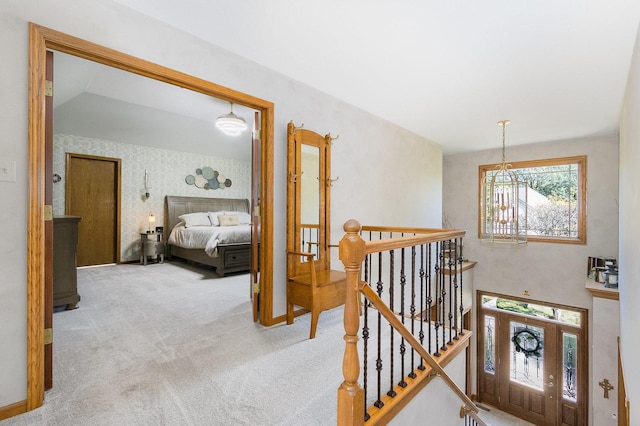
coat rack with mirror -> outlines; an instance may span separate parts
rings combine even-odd
[[[287,204],[287,324],[293,323],[294,306],[299,306],[311,311],[312,316],[310,338],[314,338],[318,319],[320,312],[344,304],[346,277],[343,271],[331,270],[329,249],[330,227],[330,191],[332,184],[330,165],[330,151],[332,140],[330,134],[323,136],[317,133],[297,127],[291,122],[288,126],[288,169]]]

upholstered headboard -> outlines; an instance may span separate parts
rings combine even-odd
[[[169,196],[165,196],[165,213],[164,211],[165,232],[167,235],[180,220],[178,216],[188,213],[216,211],[237,211],[250,213],[249,201],[245,199],[210,198],[202,197]]]

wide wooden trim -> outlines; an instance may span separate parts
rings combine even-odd
[[[27,226],[28,231],[27,244],[27,410],[32,410],[42,405],[44,398],[44,267],[45,249],[44,242],[45,146],[45,116],[46,42],[34,26],[30,25],[29,62],[29,110],[28,141],[29,163],[28,211]]]
[[[261,246],[260,267],[261,273],[260,322],[265,325],[276,324],[273,314],[273,183],[274,106],[271,102],[200,79],[45,27],[29,22],[29,115],[28,134],[29,160],[27,262],[27,410],[32,410],[42,405],[44,398],[44,324],[44,210],[45,168],[45,127],[44,123],[46,50],[51,49],[100,63],[248,107],[259,111],[262,122],[260,206],[261,222]]]
[[[27,410],[27,400],[22,401],[18,402],[0,408],[0,421],[17,415],[25,413]]]
[[[561,237],[527,236],[527,242],[541,242],[585,245],[587,242],[587,227],[586,220],[587,192],[586,188],[587,172],[587,156],[573,156],[569,157],[562,157],[514,162],[509,162],[512,169],[529,168],[559,165],[574,164],[578,164],[578,176],[577,189],[579,196],[577,208],[578,218],[578,234],[577,238]],[[481,200],[482,196],[482,184],[486,172],[495,170],[497,164],[479,165],[478,190],[478,195],[479,199],[478,208],[478,238],[482,237],[482,220],[484,216]]]
[[[617,342],[618,375],[618,426],[630,426],[630,408],[627,397],[622,357],[621,352],[621,340],[618,335]]]
[[[604,283],[599,283],[592,279],[587,278],[585,288],[591,293],[593,297],[596,297],[613,300],[619,300],[619,292],[617,288],[608,288],[604,286]]]

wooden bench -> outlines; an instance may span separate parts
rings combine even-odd
[[[294,320],[294,305],[308,309],[311,313],[310,339],[315,338],[318,319],[321,312],[338,307],[345,303],[346,291],[346,272],[324,268],[314,260],[316,254],[305,252],[288,252],[292,256],[306,256],[309,267],[309,271],[288,278],[287,287],[287,324],[292,324]]]

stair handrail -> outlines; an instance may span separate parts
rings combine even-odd
[[[347,289],[344,309],[345,349],[343,360],[343,374],[344,380],[338,389],[338,410],[337,417],[339,425],[364,425],[364,412],[365,408],[364,391],[358,381],[360,370],[360,364],[357,345],[359,338],[357,334],[360,327],[360,310],[359,293],[364,294],[367,298],[389,322],[406,340],[430,366],[433,370],[462,401],[467,411],[476,413],[480,410],[473,402],[455,383],[432,356],[426,350],[365,281],[360,280],[360,268],[368,254],[446,240],[465,236],[465,230],[446,229],[393,228],[373,227],[366,227],[367,230],[380,231],[387,231],[391,229],[402,230],[396,232],[411,232],[417,235],[367,242],[358,234],[363,228],[357,220],[351,218],[343,226],[345,233],[339,244],[339,257],[345,268]]]

